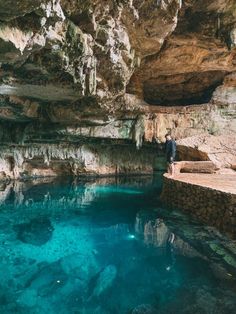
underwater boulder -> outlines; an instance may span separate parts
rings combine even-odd
[[[32,307],[36,305],[38,297],[37,295],[37,291],[33,289],[25,289],[27,290],[23,291],[17,300],[18,303],[23,306]]]
[[[52,237],[53,231],[54,229],[49,219],[45,218],[38,219],[37,217],[37,219],[33,219],[28,223],[24,223],[14,226],[14,230],[16,231],[17,235],[17,239],[25,243],[31,244],[37,246],[41,246],[48,242]]]
[[[93,297],[98,297],[105,291],[112,286],[113,283],[117,275],[117,268],[113,265],[107,265],[98,275],[91,295],[91,299]]]
[[[61,267],[59,262],[55,262],[48,265],[44,266],[35,274],[29,279],[26,285],[26,288],[31,290],[36,290],[38,295],[41,296],[46,296],[54,294],[57,290],[62,288],[67,282],[68,278]]]
[[[131,312],[131,314],[156,314],[158,313],[156,309],[155,309],[149,304],[144,304],[140,305],[134,308]]]
[[[99,269],[99,268],[92,252],[88,252],[88,253],[84,255],[79,253],[75,253],[64,257],[60,260],[60,264],[64,272],[69,276],[73,276],[73,278],[77,278],[86,283],[89,280],[98,273]]]

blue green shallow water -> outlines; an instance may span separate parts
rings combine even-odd
[[[69,313],[98,314],[186,313],[192,314],[199,313],[236,313],[236,243],[222,235],[213,228],[201,225],[193,219],[178,211],[170,211],[164,208],[158,199],[161,189],[161,175],[153,177],[142,177],[73,180],[69,179],[17,182],[1,186],[0,197],[0,313],[65,314]]]

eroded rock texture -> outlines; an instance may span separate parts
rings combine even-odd
[[[236,123],[236,8],[234,0],[220,1],[200,0],[115,0],[49,0],[39,1],[25,0],[16,2],[12,0],[0,0],[0,100],[1,176],[18,177],[32,175],[54,175],[68,173],[77,175],[83,173],[102,174],[152,171],[155,158],[158,154],[157,143],[163,142],[165,133],[170,130],[176,138],[181,140],[193,136],[210,136],[230,137],[235,141]],[[226,167],[236,163],[233,159],[221,164]],[[235,156],[234,147],[231,154]]]

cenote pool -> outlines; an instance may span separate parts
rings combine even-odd
[[[159,198],[161,187],[161,174],[154,177],[134,177],[91,179],[61,179],[54,180],[50,179],[21,182],[14,182],[8,185],[1,185],[0,198],[1,207],[0,214],[0,241],[1,245],[0,264],[0,313],[47,314],[65,314],[69,313],[100,314],[187,313],[191,314],[200,313],[236,313],[236,243],[223,236],[214,228],[200,225],[197,221],[178,211],[169,211],[161,205]]]

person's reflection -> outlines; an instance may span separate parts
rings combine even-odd
[[[174,245],[175,239],[175,234],[169,230],[169,229],[164,222],[163,219],[157,218],[158,219],[153,219],[149,220],[144,223],[143,231],[144,237],[144,243],[148,246],[154,246],[160,250],[158,251],[163,253],[161,255],[165,256],[165,270],[170,271],[173,267],[175,263]],[[140,229],[139,232],[141,231]]]
[[[144,242],[148,245],[153,245],[157,247],[165,247],[166,241],[167,241],[169,232],[167,227],[163,221],[162,219],[156,218],[158,219],[150,220],[144,224]]]
[[[167,263],[166,270],[169,271],[172,269],[175,263],[174,247],[174,243],[175,237],[174,233],[170,233],[170,234],[166,243],[166,255]]]

